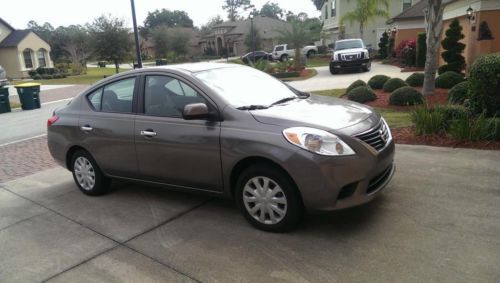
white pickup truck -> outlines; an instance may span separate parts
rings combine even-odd
[[[274,60],[286,61],[289,58],[293,58],[295,55],[295,49],[291,48],[290,50],[288,44],[283,44],[281,45],[276,45],[273,50],[272,55]],[[301,53],[309,58],[309,57],[318,53],[318,48],[315,46],[306,46],[303,48]]]

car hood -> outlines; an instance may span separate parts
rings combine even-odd
[[[357,53],[366,51],[366,49],[364,48],[354,48],[350,49],[336,50],[334,52],[334,55],[338,54],[351,53]]]
[[[338,130],[355,125],[367,119],[375,114],[373,110],[363,105],[342,99],[325,96],[312,95],[306,99],[298,99],[282,104],[276,105],[267,109],[256,110],[250,111],[254,118],[258,121],[262,123],[287,127],[303,126],[307,126],[319,128],[326,130]]]

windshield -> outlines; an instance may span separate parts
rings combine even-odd
[[[233,106],[237,108],[245,106],[257,105],[268,106],[284,98],[296,97],[298,96],[284,84],[278,80],[258,70],[248,67],[232,67],[228,68],[221,68],[198,72],[193,75],[203,82],[219,95],[225,99]]]
[[[362,48],[364,47],[362,41],[360,40],[351,40],[349,41],[344,41],[336,42],[335,45],[335,50],[339,50],[357,48]]]

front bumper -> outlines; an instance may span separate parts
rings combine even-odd
[[[358,153],[354,156],[336,157],[326,157],[312,154],[305,151],[298,151],[291,164],[301,164],[297,167],[289,170],[300,191],[306,209],[311,211],[318,210],[328,211],[342,209],[363,204],[372,200],[385,188],[392,178],[395,172],[395,166],[394,162],[395,148],[393,140],[387,143],[384,149],[378,152],[363,142],[348,144]]]
[[[339,70],[357,69],[368,66],[370,63],[370,59],[358,59],[360,60],[346,61],[332,61],[330,62],[330,66],[332,69]]]

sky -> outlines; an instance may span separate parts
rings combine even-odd
[[[128,26],[132,27],[130,0],[47,0],[43,1],[37,0],[2,0],[0,17],[11,25],[17,29],[24,29],[30,20],[34,20],[40,24],[47,22],[51,23],[55,27],[62,25],[83,24],[90,22],[95,18],[103,14],[108,14],[125,20]],[[225,20],[228,14],[222,10],[223,0],[135,0],[136,10],[138,25],[142,25],[148,13],[157,9],[182,10],[186,11],[193,21],[195,26],[200,26],[216,15],[221,15]],[[311,0],[272,0],[270,1],[279,4],[282,9],[296,13],[303,12],[307,13],[311,17],[317,17],[321,14],[316,9]],[[258,9],[270,0],[250,0]]]

